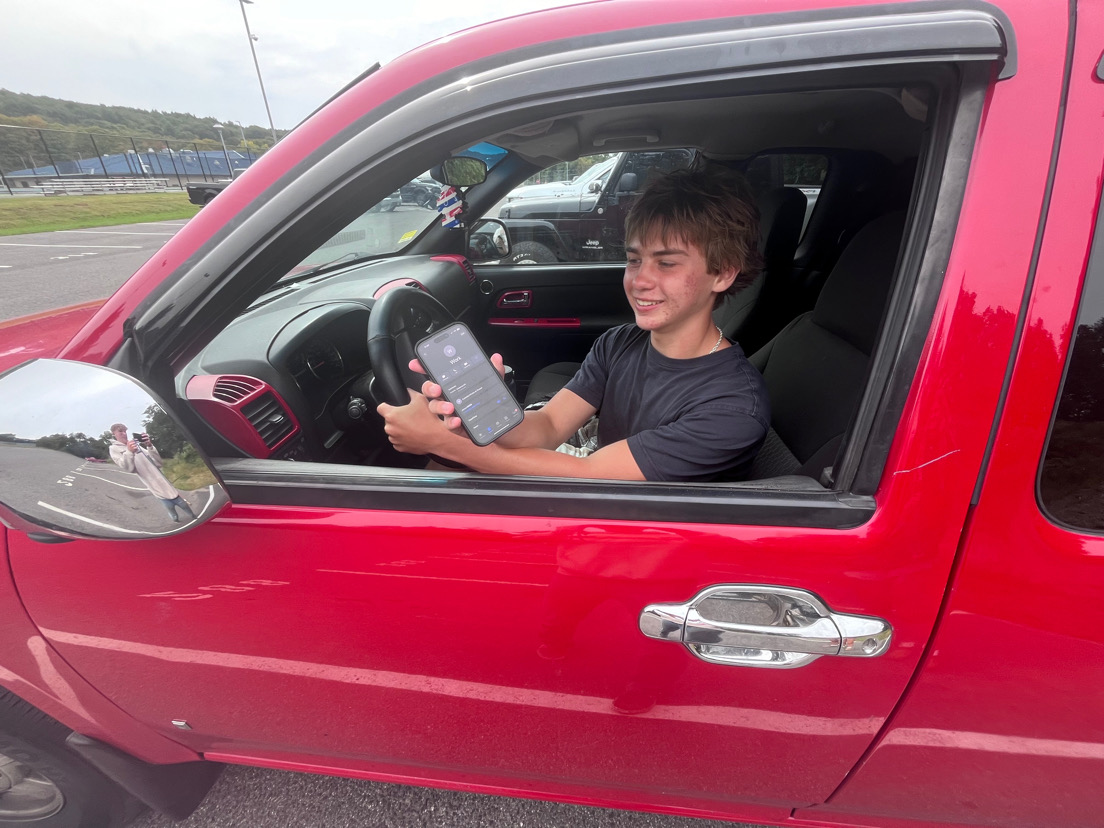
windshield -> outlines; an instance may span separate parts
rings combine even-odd
[[[369,208],[314,250],[286,274],[285,279],[338,262],[352,262],[360,259],[398,252],[417,237],[433,222],[439,219],[438,202],[447,187],[432,178],[426,171],[400,187]],[[471,157],[484,161],[489,171],[506,156],[507,151],[484,141],[460,152],[454,153],[454,157]]]

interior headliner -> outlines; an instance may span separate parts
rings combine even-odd
[[[648,103],[574,113],[518,127],[491,137],[490,141],[542,166],[600,152],[669,147],[696,147],[709,157],[730,161],[747,158],[765,150],[786,147],[810,147],[870,150],[896,162],[917,155],[927,116],[929,94],[926,87],[889,87],[757,94]]]

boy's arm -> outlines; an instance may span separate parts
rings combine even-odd
[[[466,435],[455,432],[431,410],[430,403],[425,396],[410,391],[411,404],[399,407],[382,404],[377,409],[386,422],[385,430],[396,449],[409,453],[432,453],[484,473],[608,479],[645,480],[625,441],[612,444],[586,457],[576,457],[553,450],[596,413],[594,408],[572,392],[562,389],[543,409],[527,413],[524,422],[490,445],[481,447],[473,443]]]

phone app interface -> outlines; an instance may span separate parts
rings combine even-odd
[[[519,407],[505,386],[494,367],[483,354],[471,335],[465,328],[452,328],[445,337],[438,337],[422,345],[423,354],[447,397],[454,405],[457,413],[475,436],[479,434],[480,442],[489,442],[521,419]]]

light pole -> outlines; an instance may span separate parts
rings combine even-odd
[[[224,127],[220,123],[216,123],[211,126],[218,132],[229,171],[230,179],[234,180],[234,171],[228,152],[224,138],[223,131]]]
[[[245,4],[253,4],[253,0],[239,0],[251,52],[255,66],[259,84],[268,117],[273,138],[274,145],[278,140],[264,86],[254,44],[256,37],[250,30],[245,8]]]

